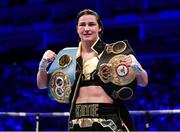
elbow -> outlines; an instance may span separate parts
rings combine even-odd
[[[137,84],[141,87],[146,87],[148,84],[148,80],[145,81]]]
[[[37,88],[40,89],[44,89],[48,87],[45,85],[43,85],[39,83],[37,83]]]
[[[137,77],[137,84],[142,87],[146,87],[148,84],[148,76],[146,72],[145,71],[143,75],[142,73],[142,76]]]
[[[43,89],[47,88],[47,73],[45,72],[41,72],[39,71],[37,75],[37,86],[39,89]]]
[[[47,88],[47,84],[46,81],[45,81],[41,79],[37,78],[37,88],[39,89],[43,89]]]

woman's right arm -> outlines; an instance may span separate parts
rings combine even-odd
[[[45,71],[39,70],[37,74],[37,86],[40,90],[41,89],[47,88],[47,71]]]
[[[47,50],[44,54],[39,64],[39,67],[37,75],[37,86],[40,90],[41,89],[47,88],[47,68],[51,62],[55,59],[56,55],[53,51],[49,50]]]

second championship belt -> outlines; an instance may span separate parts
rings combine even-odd
[[[76,59],[76,57],[77,48],[73,47],[71,48],[65,48],[60,51],[59,52],[50,67],[48,71],[48,80],[49,94],[51,98],[61,103],[68,103],[69,101],[69,97],[71,90],[71,86],[73,85],[75,78]]]
[[[127,99],[131,98],[133,94],[133,90],[131,86],[130,85],[135,79],[136,75],[132,68],[128,66],[126,66],[125,61],[125,57],[129,54],[134,54],[127,40],[123,41],[119,41],[115,43],[109,44],[108,43],[100,59],[99,66],[98,75],[101,81],[105,84],[106,84],[108,90],[108,92],[110,88],[111,90],[110,92],[114,99],[120,98],[118,99]],[[103,72],[104,67],[110,71],[110,75],[109,76],[105,76]]]

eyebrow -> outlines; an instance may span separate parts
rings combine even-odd
[[[79,24],[86,24],[84,23],[92,24],[96,24],[96,22],[92,21],[94,22],[88,22],[80,21]]]

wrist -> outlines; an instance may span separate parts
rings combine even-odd
[[[131,67],[137,75],[140,75],[143,70],[142,67],[135,64],[131,64]]]
[[[48,71],[46,70],[49,64],[48,60],[46,59],[42,59],[39,64],[39,69],[38,67],[39,71]]]

